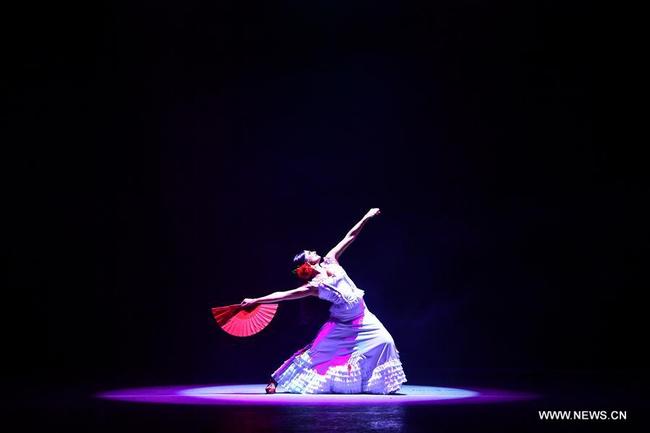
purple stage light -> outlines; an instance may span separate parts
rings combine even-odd
[[[143,403],[151,403],[197,405],[338,405],[412,404],[475,404],[504,402],[533,399],[536,395],[527,393],[495,389],[467,389],[442,387],[403,385],[398,394],[391,395],[367,394],[296,394],[279,392],[267,395],[264,390],[265,384],[248,384],[246,385],[196,385],[138,388],[115,390],[98,393],[94,396],[102,399]]]

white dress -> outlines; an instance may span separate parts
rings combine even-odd
[[[364,291],[356,287],[345,271],[333,258],[325,257],[324,261],[336,275],[330,277],[320,274],[312,280],[312,284],[318,284],[318,298],[331,302],[329,320],[322,326],[314,340],[287,359],[271,376],[277,383],[278,391],[313,394],[322,393],[363,393],[386,394],[399,390],[402,383],[407,381],[400,360],[398,351],[392,337],[375,315],[369,311],[363,299]]]

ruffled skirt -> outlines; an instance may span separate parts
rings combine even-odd
[[[314,340],[291,356],[271,375],[277,383],[278,390],[293,393],[315,394],[326,393],[360,393],[387,394],[399,390],[402,383],[407,382],[399,356],[399,353],[391,336],[372,313],[367,312],[362,320],[352,321],[347,323],[331,320],[325,323]]]

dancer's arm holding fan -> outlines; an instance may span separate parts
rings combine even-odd
[[[267,304],[296,299],[312,296],[318,296],[318,287],[308,283],[295,289],[284,291],[277,291],[265,296],[258,298],[245,298],[240,305],[244,307],[254,304]]]

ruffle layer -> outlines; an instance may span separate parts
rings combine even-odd
[[[363,355],[353,356],[355,360],[343,365],[329,367],[325,375],[321,375],[310,366],[309,354],[305,352],[295,358],[291,364],[280,375],[272,374],[275,380],[284,391],[292,393],[314,394],[327,393],[362,393],[385,394],[399,390],[402,383],[407,382],[401,362],[398,358],[391,359],[375,367],[370,375],[364,373],[361,362]]]

